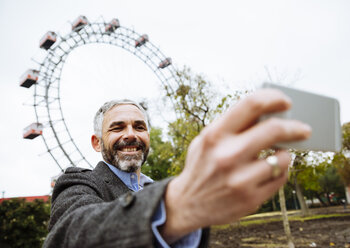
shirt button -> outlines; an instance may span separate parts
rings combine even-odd
[[[133,180],[135,176],[133,175],[131,175],[131,177]]]

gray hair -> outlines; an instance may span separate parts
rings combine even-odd
[[[148,115],[145,108],[140,104],[132,100],[127,99],[123,99],[121,100],[112,100],[107,102],[102,105],[96,113],[94,119],[94,132],[97,137],[101,138],[102,136],[102,126],[105,114],[107,112],[114,107],[120,105],[133,105],[137,107],[141,111],[144,116],[147,127],[148,132],[150,131],[149,128],[149,120]]]

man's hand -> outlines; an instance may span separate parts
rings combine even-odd
[[[199,228],[212,225],[229,223],[257,210],[260,205],[274,194],[287,181],[287,174],[290,157],[286,151],[277,152],[278,164],[282,172],[279,177],[273,178],[271,166],[264,160],[260,160],[256,157],[261,150],[269,148],[279,142],[300,140],[309,137],[311,130],[309,126],[295,120],[269,119],[262,122],[257,122],[260,116],[269,113],[287,110],[291,104],[290,99],[279,91],[270,89],[259,91],[243,100],[229,110],[221,117],[209,125],[193,140],[188,151],[184,171],[177,177],[169,183],[165,197],[167,220],[161,230],[163,237],[170,242],[190,232]]]

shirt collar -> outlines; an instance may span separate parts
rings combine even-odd
[[[153,183],[153,180],[147,176],[142,173],[140,173],[140,184],[138,184],[137,174],[134,172],[130,172],[132,173],[122,171],[118,169],[114,166],[104,161],[104,162],[111,170],[130,190],[135,191],[142,190],[145,184],[148,183]]]

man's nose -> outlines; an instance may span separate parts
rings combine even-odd
[[[128,141],[133,141],[137,138],[136,137],[135,131],[132,126],[127,126],[126,131],[123,138]]]

